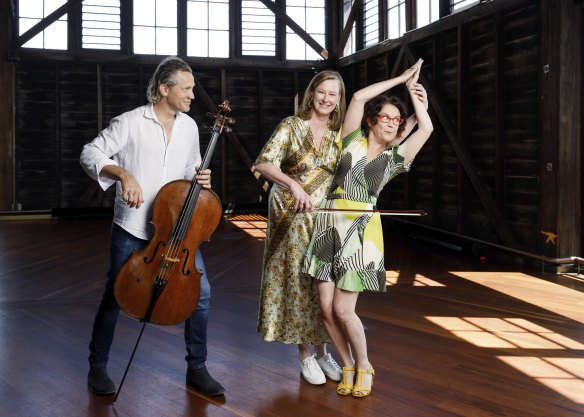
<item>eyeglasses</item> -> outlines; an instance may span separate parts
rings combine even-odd
[[[395,125],[398,126],[404,123],[406,119],[404,119],[399,116],[392,117],[387,114],[383,113],[381,113],[377,115],[377,119],[386,124],[391,122]]]

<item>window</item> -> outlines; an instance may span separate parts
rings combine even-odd
[[[324,48],[326,40],[325,37],[325,9],[324,0],[287,0],[286,5],[286,14]],[[322,59],[321,55],[311,47],[290,28],[286,26],[286,58],[292,60],[315,60]]]
[[[451,0],[451,9],[453,12],[461,9],[466,8],[479,3],[479,0]]]
[[[242,55],[252,55],[275,56],[275,35],[276,31],[274,14],[258,0],[241,0],[242,7],[241,14],[242,37],[241,41],[242,47]]]
[[[388,3],[387,18],[388,16],[388,31],[389,39],[397,38],[403,35],[406,31],[405,0],[389,0]]]
[[[343,56],[347,56],[355,52],[356,52],[356,33],[355,22],[350,34],[347,40],[347,42],[343,51]],[[354,0],[343,0],[343,29],[347,22]]]
[[[67,2],[67,0],[28,0],[24,1],[19,1],[18,19],[19,35],[23,34],[42,20]],[[54,49],[63,50],[67,50],[67,13],[65,15],[53,23],[41,32],[24,44],[23,47],[28,48]]]
[[[431,23],[439,19],[439,0],[417,0],[416,7],[416,23],[418,28],[422,27]]]
[[[187,55],[191,56],[229,58],[229,0],[189,0],[187,4]]]
[[[363,15],[363,42],[364,48],[379,43],[379,9],[377,0],[365,0],[363,7],[364,12]]]
[[[82,47],[84,48],[120,50],[120,4],[119,0],[84,0],[82,4]]]
[[[177,52],[177,0],[134,0],[133,6],[134,18],[134,53],[140,54],[175,55]]]

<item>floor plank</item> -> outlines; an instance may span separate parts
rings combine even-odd
[[[504,265],[491,256],[483,265],[465,255],[392,233],[386,237],[388,292],[381,294],[363,293],[357,309],[366,329],[371,360],[376,370],[372,396],[364,399],[337,396],[333,381],[316,387],[301,380],[295,346],[263,342],[255,330],[263,248],[261,216],[223,219],[211,241],[201,245],[213,288],[209,335],[209,369],[227,387],[224,399],[207,398],[185,387],[184,341],[181,326],[147,326],[117,403],[112,406],[112,397],[96,397],[86,390],[88,342],[93,318],[105,279],[110,218],[51,219],[0,221],[0,416],[83,417],[245,416],[276,417],[347,416],[444,417],[448,416],[573,417],[584,415],[584,293],[561,276],[540,273],[526,266]],[[122,314],[111,353],[110,374],[119,383],[142,324]]]

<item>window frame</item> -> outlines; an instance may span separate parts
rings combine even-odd
[[[13,57],[42,55],[59,59],[74,56],[89,59],[97,54],[104,59],[117,59],[121,56],[142,59],[138,56],[145,56],[147,61],[158,59],[161,55],[149,54],[137,54],[133,52],[134,44],[133,1],[120,0],[120,49],[101,49],[84,48],[82,44],[83,28],[82,6],[83,0],[68,0],[62,7],[67,7],[67,50],[24,48],[21,43],[29,41],[19,40],[18,29],[20,2],[25,0],[14,1],[15,23],[12,28],[13,38],[11,49]],[[177,0],[177,55],[187,57],[192,61],[202,60],[211,64],[215,63],[240,61],[246,65],[253,65],[252,61],[269,62],[276,61],[275,65],[301,65],[305,62],[316,64],[316,60],[286,59],[286,27],[276,15],[275,22],[275,55],[244,55],[242,51],[242,30],[241,26],[242,0],[229,0],[229,57],[210,57],[188,56],[187,51],[187,0]],[[325,45],[320,45],[331,53],[335,46],[333,37],[344,29],[343,7],[336,6],[336,0],[324,0],[325,14]],[[389,32],[387,10],[388,0],[379,0],[377,11],[379,20],[378,33],[378,43],[387,41]],[[364,2],[357,14],[355,24],[354,54],[364,49]],[[406,32],[417,28],[416,15],[417,0],[405,0],[406,10]],[[473,7],[484,2],[481,0],[453,12],[453,0],[439,0],[439,19],[451,14]],[[274,0],[274,4],[282,10],[286,10],[286,0]],[[331,19],[330,13],[338,13],[338,19]],[[333,23],[339,27],[332,27]],[[344,57],[344,51],[337,51],[342,53]]]

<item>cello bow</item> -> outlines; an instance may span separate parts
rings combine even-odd
[[[389,210],[367,209],[351,209],[329,208],[315,208],[310,212],[317,214],[337,213],[336,212],[347,214],[365,214],[369,213],[374,214],[378,214],[384,216],[425,216],[428,214],[423,210]]]

